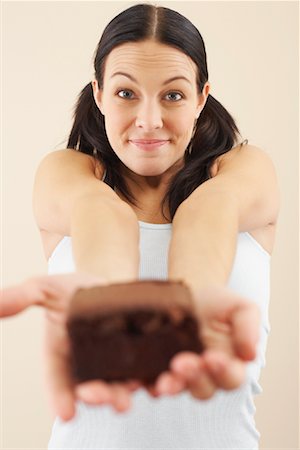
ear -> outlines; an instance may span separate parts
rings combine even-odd
[[[198,119],[205,105],[209,94],[210,88],[210,83],[207,81],[204,86],[202,92],[199,96],[199,102],[197,107],[196,118],[197,119]]]
[[[104,115],[103,107],[102,102],[102,89],[99,88],[98,81],[95,79],[93,79],[92,82],[93,94],[95,102],[101,113]]]

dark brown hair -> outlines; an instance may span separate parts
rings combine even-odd
[[[148,4],[138,4],[127,9],[119,14],[106,26],[95,52],[94,65],[96,79],[100,89],[103,85],[103,79],[106,56],[117,46],[129,42],[138,42],[150,39],[173,47],[182,51],[194,61],[198,68],[197,87],[200,94],[208,78],[208,73],[205,46],[201,35],[198,30],[189,20],[179,13],[166,7],[155,6]],[[227,152],[238,143],[237,135],[241,136],[234,119],[228,112],[213,96],[209,95],[205,105],[196,124],[195,132],[184,155],[184,166],[171,180],[161,205],[164,217],[164,206],[167,201],[172,221],[179,205],[202,183],[210,178],[210,168],[217,157]],[[131,204],[137,206],[136,201],[121,174],[120,168],[123,164],[111,147],[105,131],[104,117],[99,110],[94,99],[91,81],[79,94],[74,113],[74,122],[68,139],[67,148],[73,148],[87,154],[94,155],[106,169],[105,182],[110,186],[117,189]]]

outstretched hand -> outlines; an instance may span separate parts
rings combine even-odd
[[[188,390],[195,399],[206,399],[211,398],[217,389],[231,390],[239,387],[245,380],[247,363],[256,358],[256,348],[259,340],[260,314],[258,306],[226,287],[218,286],[212,286],[201,290],[195,297],[195,304],[200,326],[200,337],[205,347],[205,351],[200,354],[189,352],[180,352],[173,357],[170,363],[170,370],[160,375],[154,385],[150,386],[148,390],[153,396],[172,395]]]
[[[38,276],[29,278],[18,284],[4,288],[1,292],[0,311],[0,318],[12,316],[21,312],[31,306],[41,306],[45,308],[48,315],[59,321],[65,320],[66,309],[70,299],[77,289],[81,287],[86,288],[90,287],[96,284],[105,284],[105,279],[86,273],[77,272],[68,274]]]
[[[45,370],[46,382],[48,390],[49,401],[55,414],[59,415],[62,420],[71,420],[74,416],[76,399],[92,404],[111,404],[117,412],[123,412],[129,409],[131,393],[142,385],[137,379],[122,383],[110,383],[100,380],[91,381],[75,384],[70,372],[70,351],[69,340],[66,327],[67,311],[71,298],[78,288],[87,288],[97,285],[109,284],[103,279],[87,273],[76,272],[67,274],[33,277],[17,285],[5,288],[1,291],[0,312],[0,318],[8,317],[20,313],[30,306],[40,306],[45,308],[45,316],[46,320],[44,346]]]
[[[259,335],[260,319],[259,310],[256,305],[227,288],[220,286],[212,286],[201,290],[194,296],[196,311],[200,326],[200,337],[205,347],[205,351],[199,355],[191,352],[182,352],[175,355],[170,362],[170,370],[161,374],[153,385],[144,388],[154,397],[165,395],[174,395],[187,390],[197,399],[208,399],[219,389],[231,390],[239,387],[245,380],[246,364],[255,358]],[[0,317],[7,317],[19,313],[29,306],[36,305],[44,307],[46,312],[45,345],[45,364],[49,398],[55,412],[64,420],[69,420],[74,416],[76,399],[91,404],[111,404],[119,413],[130,408],[130,397],[132,392],[144,385],[139,380],[131,380],[125,383],[107,383],[99,379],[75,385],[70,373],[69,355],[70,355],[69,341],[66,328],[66,313],[71,297],[79,287],[85,288],[108,283],[103,279],[89,274],[76,272],[71,274],[44,276],[29,279],[18,285],[3,289],[0,305]]]

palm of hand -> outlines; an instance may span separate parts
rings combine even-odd
[[[151,394],[155,396],[162,394],[176,394],[188,389],[194,397],[200,399],[206,399],[211,397],[217,389],[233,389],[239,387],[244,382],[246,371],[246,363],[254,358],[259,335],[259,312],[257,306],[243,298],[227,288],[218,286],[213,286],[202,290],[195,298],[195,303],[200,329],[200,337],[205,347],[205,351],[201,355],[190,352],[180,352],[170,361],[170,371],[162,373],[156,383],[148,389]]]
[[[81,400],[91,404],[110,404],[119,412],[127,410],[130,405],[130,393],[138,388],[140,384],[137,380],[133,380],[123,383],[108,383],[103,380],[97,380],[76,384],[73,379],[71,374],[70,359],[70,343],[66,327],[67,312],[70,300],[75,291],[80,287],[88,288],[95,285],[107,284],[104,280],[87,274],[76,273],[67,275],[54,276],[52,280],[47,279],[51,286],[41,303],[46,308],[45,345],[45,360],[46,376],[48,383],[49,400],[57,414],[66,420],[72,418],[75,413],[75,400]]]
[[[35,277],[29,279],[18,285],[7,288],[2,291],[0,310],[0,317],[8,317],[19,313],[30,306],[42,306],[45,311],[44,366],[48,397],[54,411],[58,415],[64,420],[69,420],[75,415],[75,401],[80,400],[95,404],[110,404],[119,412],[125,411],[130,405],[130,393],[139,387],[140,383],[134,380],[123,383],[115,383],[109,384],[103,381],[97,381],[82,383],[76,385],[71,375],[70,362],[70,344],[66,326],[67,313],[71,298],[77,289],[90,287],[102,284],[108,284],[104,279],[87,273],[75,272],[76,273]]]
[[[239,386],[244,380],[246,362],[254,358],[259,332],[259,314],[256,306],[225,287],[214,286],[201,290],[195,297],[196,315],[199,319],[200,335],[206,350],[201,354],[186,352],[177,353],[170,363],[170,371],[161,374],[154,386],[147,387],[148,392],[155,397],[161,394],[175,394],[187,389],[196,398],[202,399],[211,397],[217,388],[232,389]],[[75,272],[77,273],[32,278],[20,285],[6,290],[1,306],[0,314],[3,317],[15,314],[32,305],[44,306],[46,313],[45,341],[45,362],[46,376],[49,388],[50,400],[56,413],[64,420],[69,420],[75,415],[75,400],[77,399],[93,404],[111,403],[117,411],[126,411],[130,405],[130,393],[143,385],[137,380],[132,380],[126,383],[117,383],[109,384],[99,380],[75,385],[70,373],[70,345],[65,325],[69,303],[74,292],[80,287],[87,288],[95,285],[106,284],[105,280],[88,274]]]

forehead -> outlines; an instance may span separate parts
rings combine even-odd
[[[183,75],[189,78],[191,81],[194,80],[197,74],[197,66],[191,58],[183,52],[171,46],[155,42],[149,41],[125,43],[113,49],[108,56],[105,65],[105,77],[111,76],[114,72],[126,69],[137,72],[145,70],[151,72],[155,72],[156,77],[160,73],[166,72],[171,75]]]

